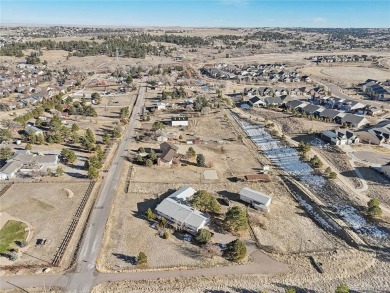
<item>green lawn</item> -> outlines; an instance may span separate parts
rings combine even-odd
[[[6,253],[10,248],[14,247],[15,243],[15,241],[25,241],[27,236],[27,232],[24,230],[28,227],[23,223],[18,221],[9,220],[0,231],[0,253]]]

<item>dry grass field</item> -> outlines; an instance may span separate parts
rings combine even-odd
[[[321,132],[326,130],[338,128],[338,125],[334,123],[327,123],[323,121],[315,120],[310,120],[307,118],[301,118],[295,117],[291,114],[267,109],[263,108],[255,108],[249,112],[249,114],[260,119],[267,119],[278,126],[280,130],[293,138],[296,136],[301,136],[306,134],[309,132]]]
[[[32,240],[28,245],[28,249],[23,253],[22,257],[15,262],[16,265],[46,264],[50,263],[66,232],[74,214],[90,182],[73,182],[69,184],[57,182],[58,183],[15,183],[0,199],[0,211],[5,212],[30,224],[33,230]],[[37,239],[47,239],[46,245],[40,247],[35,245]],[[68,198],[65,188],[71,189],[74,194],[73,198]],[[2,257],[0,259],[0,265],[8,265],[9,261]]]
[[[92,292],[97,293],[104,293],[115,292],[122,293],[126,292],[143,293],[155,293],[159,292],[180,293],[232,292],[260,292],[262,291],[280,293],[284,292],[288,288],[294,288],[298,292],[313,292],[326,293],[333,292],[340,283],[345,282],[353,292],[386,292],[390,290],[389,271],[390,268],[389,263],[383,260],[373,258],[372,254],[357,252],[349,249],[341,251],[313,255],[317,262],[322,262],[325,272],[321,275],[314,269],[306,255],[294,255],[286,257],[285,261],[289,263],[291,273],[279,276],[246,275],[240,276],[211,277],[205,276],[195,278],[175,279],[164,279],[144,281],[130,281],[103,283],[96,286]]]
[[[355,66],[340,66],[338,65],[333,67],[320,67],[322,66],[314,67],[307,67],[303,69],[305,73],[325,79],[330,79],[337,82],[348,83],[353,83],[355,84],[363,82],[368,79],[374,79],[378,80],[383,81],[390,78],[390,71],[376,68]]]
[[[115,199],[114,205],[105,236],[105,244],[100,258],[99,269],[105,271],[133,270],[138,268],[133,264],[133,260],[142,250],[148,257],[148,264],[147,268],[152,269],[181,267],[206,266],[210,261],[203,257],[201,249],[197,246],[188,242],[182,240],[182,234],[178,233],[172,234],[168,240],[164,239],[158,235],[158,231],[155,228],[149,227],[149,223],[143,215],[148,207],[155,207],[157,203],[156,195],[132,188],[131,192],[127,193],[123,192],[123,186],[122,184]],[[222,262],[224,261],[221,257],[217,262]]]
[[[242,205],[238,198],[238,193],[244,185],[271,195],[274,198],[270,213],[265,215],[255,211],[250,211],[250,222],[261,245],[268,247],[278,254],[283,254],[305,252],[327,252],[344,246],[312,222],[294,200],[287,189],[278,181],[277,177],[272,177],[272,183],[254,183],[232,182],[228,179],[233,176],[257,172],[260,165],[259,161],[265,161],[261,154],[255,153],[241,142],[228,140],[235,138],[238,134],[232,124],[220,113],[217,117],[205,116],[192,120],[190,129],[182,133],[192,132],[205,140],[210,140],[208,144],[195,145],[189,145],[176,142],[179,154],[185,154],[189,146],[193,147],[196,152],[205,155],[206,161],[218,174],[219,180],[205,180],[203,176],[203,169],[190,162],[183,166],[161,167],[149,167],[133,165],[127,162],[109,222],[109,227],[105,236],[105,245],[101,255],[101,270],[126,270],[137,269],[130,261],[142,250],[149,256],[149,268],[206,266],[210,264],[210,260],[202,258],[202,252],[198,247],[182,241],[181,236],[173,236],[168,240],[164,240],[157,235],[157,231],[151,228],[145,218],[144,213],[148,207],[154,208],[158,202],[158,198],[163,194],[170,193],[184,185],[190,185],[197,190],[206,190],[220,196],[228,196],[235,204]],[[158,149],[159,143],[133,143],[130,147],[130,153],[134,155],[139,147]],[[127,194],[125,184],[127,173],[132,172]],[[224,144],[210,143],[219,140],[225,140]],[[155,252],[164,250],[164,254]]]

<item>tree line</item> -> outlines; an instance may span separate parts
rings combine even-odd
[[[121,57],[143,58],[147,55],[168,55],[174,49],[161,45],[152,45],[151,42],[163,43],[169,43],[184,46],[196,47],[209,44],[208,40],[198,37],[170,35],[155,36],[148,34],[140,34],[140,35],[129,37],[120,37],[106,36],[102,37],[104,41],[102,42],[77,40],[79,41],[54,41],[50,39],[39,41],[17,42],[7,44],[0,49],[0,56],[9,56],[24,57],[23,50],[42,48],[49,50],[64,50],[69,52],[69,56],[76,56],[80,57],[102,55],[106,55],[112,57],[116,56],[116,52],[117,48]]]

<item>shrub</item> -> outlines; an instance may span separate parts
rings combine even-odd
[[[233,232],[237,232],[244,231],[248,229],[248,224],[247,217],[245,212],[242,208],[238,206],[234,206],[234,207],[228,209],[224,221],[227,227]]]
[[[153,166],[153,161],[151,159],[147,159],[145,162],[145,164],[148,168],[149,167]]]
[[[224,254],[230,260],[237,262],[241,260],[246,256],[247,250],[245,245],[244,242],[239,239],[237,239],[227,244],[227,247]]]
[[[202,154],[198,154],[196,158],[197,164],[197,166],[201,167],[205,167],[205,156]]]
[[[196,236],[196,240],[200,243],[204,244],[210,241],[212,235],[210,231],[206,229],[200,229],[197,234]]]
[[[147,257],[145,253],[144,252],[140,252],[137,258],[137,265],[143,265],[147,264]]]
[[[367,203],[368,209],[367,207],[367,211],[368,215],[373,218],[378,217],[380,217],[382,213],[382,211],[380,207],[380,203],[378,199],[374,198]]]
[[[344,283],[339,285],[338,286],[335,291],[335,293],[349,293],[350,291],[349,287],[345,284]]]
[[[203,190],[200,190],[195,194],[191,200],[191,204],[197,208],[198,209],[204,212],[209,212],[214,214],[218,214],[221,210],[221,206],[213,195]]]
[[[154,220],[156,216],[155,215],[151,209],[152,208],[148,208],[146,212],[146,216],[148,220]]]
[[[310,160],[311,165],[315,168],[321,168],[323,164],[322,162],[317,155],[313,155],[315,156]]]

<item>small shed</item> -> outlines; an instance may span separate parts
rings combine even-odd
[[[239,195],[241,200],[252,205],[255,209],[261,210],[269,212],[272,199],[271,197],[265,194],[251,189],[246,187],[245,187],[240,191]]]

